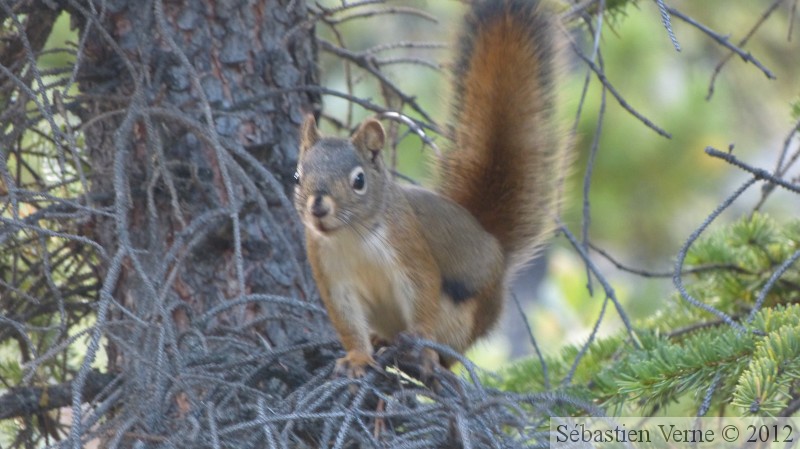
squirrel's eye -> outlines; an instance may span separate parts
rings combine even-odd
[[[361,167],[356,167],[350,174],[351,185],[354,191],[358,194],[364,194],[366,191],[366,184],[365,173]]]
[[[294,182],[297,185],[301,184],[300,183],[300,176],[299,172],[296,171],[293,176]]]

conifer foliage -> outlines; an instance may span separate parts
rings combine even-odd
[[[697,241],[687,256],[687,262],[696,269],[688,289],[693,297],[741,323],[742,329],[731,326],[714,314],[691,305],[676,294],[671,306],[635,329],[640,348],[635,348],[625,333],[595,342],[580,360],[571,382],[556,389],[602,405],[608,413],[616,415],[649,415],[660,412],[667,414],[789,416],[800,408],[800,264],[794,263],[776,280],[775,272],[784,261],[796,261],[800,245],[800,219],[780,226],[767,216],[756,213]],[[505,372],[503,387],[519,392],[545,390],[543,363],[533,359],[516,364]],[[572,346],[564,349],[560,355],[544,360],[550,379],[565,378],[577,357],[580,347]]]

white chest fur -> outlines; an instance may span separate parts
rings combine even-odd
[[[412,322],[415,298],[413,286],[406,273],[401,270],[396,249],[390,246],[386,228],[380,226],[370,231],[364,230],[359,234],[350,230],[341,230],[330,236],[321,238],[319,248],[323,263],[322,267],[331,283],[331,294],[334,302],[348,303],[347,310],[350,320],[366,320],[370,329],[382,338],[391,339],[399,332],[409,329]]]

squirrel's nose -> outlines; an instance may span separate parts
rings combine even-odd
[[[313,197],[313,201],[310,207],[311,214],[317,218],[321,218],[329,214],[331,209],[328,201],[322,194],[318,194]]]

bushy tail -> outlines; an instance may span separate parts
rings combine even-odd
[[[565,132],[554,121],[554,112],[557,49],[555,18],[536,0],[485,0],[476,2],[466,19],[459,43],[460,50],[454,71],[455,88],[452,115],[455,132],[455,147],[443,155],[438,164],[440,192],[469,210],[487,230],[501,242],[510,270],[528,261],[553,231],[558,188],[561,184],[566,148]]]

